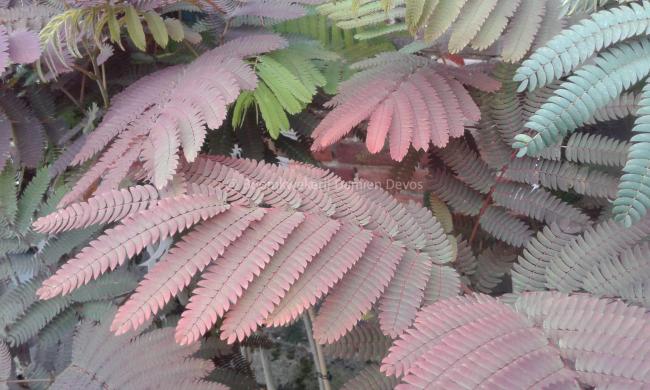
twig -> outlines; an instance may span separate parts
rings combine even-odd
[[[83,105],[84,98],[85,96],[86,78],[85,74],[82,74],[82,78],[81,82],[80,91],[79,101],[80,105]]]
[[[225,40],[226,35],[228,32],[230,27],[231,19],[227,19],[225,23],[224,29],[221,34],[219,40],[220,40],[220,44],[223,44]]]
[[[501,168],[495,182],[491,187],[487,194],[472,230],[468,243],[471,246],[477,234],[481,218],[491,204],[492,202],[492,196],[494,192],[497,185],[505,180],[504,175],[510,164],[516,157],[516,151],[513,151],[511,155],[510,161]]]
[[[105,109],[109,107],[110,103],[106,86],[105,72],[102,76],[102,71],[97,63],[95,54],[91,52],[84,42],[82,42],[90,60],[93,70],[93,76],[88,76],[96,82],[100,91]]]
[[[323,376],[320,370],[320,364],[317,353],[315,340],[314,340],[312,331],[311,322],[308,313],[303,313],[302,317],[310,347],[312,356],[314,361],[314,365],[317,375],[319,390],[324,390]]]
[[[275,385],[271,373],[270,365],[266,351],[262,348],[257,348],[260,356],[267,390],[275,390]]]
[[[76,107],[82,111],[83,111],[83,107],[81,105],[73,95],[67,90],[62,86],[58,86],[57,89],[59,89],[65,96],[71,100]]]
[[[323,384],[324,390],[331,390],[331,385],[329,381],[329,376],[322,348],[319,343],[314,340],[314,346],[316,351],[316,355],[318,359],[319,369],[321,377]],[[307,316],[308,314],[310,324],[313,324],[315,316],[313,307],[310,307],[307,311]],[[312,337],[313,339],[313,332]]]
[[[96,81],[96,76],[92,73],[82,67],[81,67],[77,65],[73,64],[71,65],[72,69],[73,69],[85,75],[92,80]]]
[[[197,58],[199,57],[199,55],[196,51],[187,41],[183,40],[183,43],[190,52]]]

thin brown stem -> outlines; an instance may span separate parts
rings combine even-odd
[[[313,336],[311,324],[308,313],[303,313],[302,317],[305,328],[307,338],[309,343],[312,356],[314,362],[314,366],[316,371],[319,388],[319,390],[324,390],[323,378],[320,369],[320,365],[318,357],[316,350],[316,343]]]
[[[315,341],[314,346],[316,351],[316,355],[318,359],[319,369],[323,385],[324,390],[331,390],[331,386],[325,359],[321,345]],[[309,318],[310,326],[314,321],[315,315],[313,307],[311,307],[307,310],[307,314]]]
[[[266,388],[268,390],[274,390],[276,389],[271,372],[270,363],[267,355],[265,350],[260,347],[258,351],[261,361],[265,380]]]
[[[227,19],[225,23],[224,29],[221,34],[220,37],[220,44],[223,44],[225,39],[225,37],[228,32],[230,27],[231,19]]]
[[[188,42],[184,40],[183,43],[186,47],[194,56],[198,58],[199,56],[199,55],[196,51]]]
[[[505,181],[504,177],[505,173],[508,168],[510,164],[516,157],[516,151],[513,151],[511,155],[510,161],[501,168],[495,181],[486,196],[475,223],[472,230],[468,243],[471,246],[473,242],[476,237],[480,223],[481,218],[492,203],[492,196],[495,190],[496,186],[500,183]]]
[[[108,91],[106,73],[106,69],[104,64],[102,64],[100,68],[101,68],[102,80],[103,87],[105,91]]]
[[[79,109],[83,111],[83,108],[80,103],[65,87],[61,86],[58,87],[58,88],[74,105]]]
[[[96,75],[81,67],[75,64],[72,64],[71,66],[74,70],[78,71],[86,76],[92,80],[96,80]]]
[[[88,48],[86,44],[82,41],[87,54],[91,62],[93,73],[92,79],[96,82],[100,91],[105,109],[109,107],[110,103],[106,86],[105,73],[102,78],[102,71],[98,65],[96,58],[96,54]]]
[[[86,81],[87,77],[86,76],[82,74],[82,78],[81,82],[79,98],[79,104],[82,105],[85,97]]]

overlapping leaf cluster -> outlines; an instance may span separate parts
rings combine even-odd
[[[650,2],[645,1],[521,0],[371,0],[50,1],[48,6],[0,0],[0,257],[0,381],[23,377],[33,388],[248,388],[257,386],[249,359],[253,350],[266,366],[264,349],[289,344],[268,337],[269,329],[304,320],[320,383],[326,388],[325,362],[335,359],[361,361],[362,367],[343,388],[648,388],[648,306],[650,302],[648,140]],[[347,181],[315,164],[314,150],[350,176],[383,172],[380,166],[346,172],[348,157],[336,145],[345,136],[347,146],[360,143],[382,163],[393,159],[392,180],[421,180],[424,205],[397,200],[414,194],[389,193],[364,180]]]

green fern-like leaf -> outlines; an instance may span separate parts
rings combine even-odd
[[[282,130],[289,130],[289,121],[285,112],[281,104],[271,90],[264,83],[260,83],[254,92],[254,97],[263,119],[271,137],[277,138]]]
[[[50,178],[49,176],[47,166],[38,170],[36,176],[32,179],[23,192],[18,202],[18,210],[15,223],[17,231],[22,234],[28,230],[34,214],[40,204],[43,197],[48,188]]]
[[[255,104],[261,113],[270,135],[275,139],[279,136],[280,132],[290,129],[287,114],[297,114],[303,110],[305,106],[311,102],[318,89],[325,86],[328,82],[318,65],[318,61],[334,61],[339,59],[338,55],[322,48],[318,43],[311,41],[299,41],[292,44],[289,48],[273,52],[259,57],[255,65],[260,81],[254,93],[242,93],[236,102],[233,110],[232,123],[235,128],[242,127],[247,110]]]
[[[36,335],[60,313],[70,305],[70,297],[58,297],[52,300],[39,301],[30,306],[26,313],[8,328],[7,333],[7,340],[10,345],[15,346],[23,344]]]
[[[629,38],[647,33],[650,23],[650,2],[644,1],[640,4],[635,3],[610,10],[603,10],[561,32],[543,46],[535,51],[522,65],[517,71],[514,80],[520,82],[519,91],[527,89],[532,90],[550,83],[575,69],[596,52]]]
[[[301,82],[298,77],[272,57],[262,55],[257,66],[257,72],[260,78],[277,97],[282,107],[291,114],[296,114],[302,110],[303,104],[307,103],[311,100],[311,96],[308,90]]]
[[[55,238],[48,241],[46,245],[39,251],[37,256],[42,259],[45,264],[52,265],[57,264],[61,257],[69,254],[77,247],[86,244],[90,239],[94,235],[101,230],[102,225],[96,225],[85,229],[68,231],[60,234]]]
[[[447,30],[460,14],[463,6],[467,0],[440,0],[437,5],[431,17],[427,22],[424,33],[425,40],[430,42],[440,37]]]
[[[0,309],[3,314],[0,320],[0,325],[5,326],[12,323],[22,315],[24,314],[28,307],[32,305],[36,300],[36,291],[42,282],[41,278],[37,278],[18,285],[10,289],[0,296]]]
[[[450,52],[458,52],[468,45],[478,34],[481,28],[488,18],[491,12],[497,5],[498,0],[469,0],[463,9],[463,12],[455,24],[448,45]]]
[[[602,53],[594,60],[595,64],[585,65],[569,78],[528,121],[525,126],[537,132],[533,137],[525,134],[520,134],[515,137],[514,147],[519,149],[518,155],[522,156],[526,154],[533,156],[540,152],[545,148],[558,142],[564,136],[589,120],[595,112],[615,99],[625,90],[629,88],[650,73],[650,39],[643,39],[638,41],[621,43]]]
[[[81,287],[73,292],[70,296],[71,300],[75,302],[82,303],[93,301],[109,300],[128,293],[134,290],[138,282],[136,275],[131,272],[123,271],[121,272],[113,272],[103,276],[89,284]]]
[[[76,311],[73,307],[69,307],[59,314],[40,331],[38,339],[40,345],[53,345],[63,339],[73,330],[78,320],[78,317]]]
[[[9,223],[14,223],[18,209],[18,203],[16,189],[16,172],[12,165],[7,165],[0,175],[0,211],[2,219]]]
[[[631,138],[632,145],[629,150],[628,159],[623,169],[624,173],[619,184],[617,197],[614,203],[614,218],[626,226],[630,226],[638,221],[646,214],[650,204],[650,84],[647,83],[644,87],[633,131],[635,135]]]

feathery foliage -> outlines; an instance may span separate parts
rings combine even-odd
[[[33,388],[316,388],[376,389],[445,388],[647,388],[648,347],[650,200],[646,122],[648,99],[650,2],[643,0],[194,0],[54,0],[49,2],[0,0],[0,312],[0,387],[15,382]],[[276,368],[289,364],[293,373],[279,379]]]

